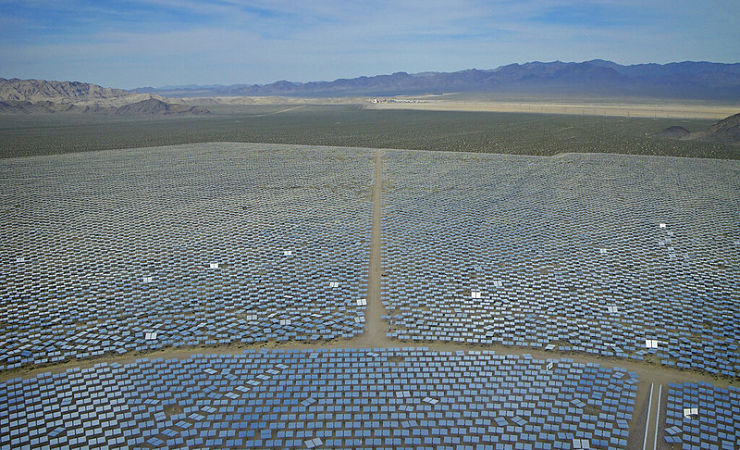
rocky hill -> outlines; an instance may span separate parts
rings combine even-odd
[[[149,94],[136,93],[117,89],[106,88],[89,83],[49,81],[39,80],[0,79],[0,114],[11,114],[66,113],[129,115],[185,115],[208,114],[209,110],[203,107],[185,105],[167,101]]]
[[[740,143],[740,113],[726,118],[714,124],[705,132],[697,134],[696,139],[706,141],[729,143]]]
[[[208,114],[209,110],[200,106],[191,106],[179,104],[168,103],[159,99],[151,98],[150,99],[122,106],[115,109],[114,113],[120,115],[161,115],[184,114],[195,115]]]
[[[681,140],[692,140],[708,142],[713,142],[729,144],[740,144],[740,112],[721,120],[714,124],[708,129],[703,131],[691,132],[680,126],[673,126],[652,135],[654,137]]]
[[[671,139],[681,139],[686,137],[690,135],[690,131],[685,128],[680,126],[671,126],[657,133],[655,133],[651,136],[666,138]]]

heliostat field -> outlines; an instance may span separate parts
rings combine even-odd
[[[735,377],[740,373],[738,288],[740,280],[740,165],[725,161],[615,155],[569,154],[553,158],[398,151],[388,151],[385,164],[387,188],[384,205],[385,271],[384,301],[389,312],[392,336],[405,340],[431,341],[438,340],[476,344],[502,344],[550,350],[572,351],[640,360]]]
[[[0,408],[0,420],[7,422],[17,410],[37,411],[49,420],[36,421],[14,420],[5,443],[24,445],[79,446],[87,443],[160,447],[319,448],[361,448],[509,444],[522,441],[531,445],[557,442],[567,445],[589,439],[599,446],[625,446],[637,382],[636,374],[563,360],[542,361],[529,358],[497,356],[490,352],[435,352],[424,349],[384,349],[376,352],[358,349],[333,351],[253,352],[230,356],[200,355],[184,360],[142,360],[129,365],[112,364],[0,385],[0,396],[5,400]]]
[[[733,448],[740,438],[739,389],[740,165],[737,161],[618,155],[568,154],[551,157],[279,145],[216,143],[3,159],[0,165],[0,448],[61,447],[498,448]]]
[[[324,340],[355,335],[363,330],[364,306],[357,304],[366,287],[370,229],[369,189],[372,182],[372,152],[366,151],[247,145],[213,144],[7,160],[1,165],[3,184],[2,201],[0,296],[2,368],[174,346],[188,346],[289,340]]]

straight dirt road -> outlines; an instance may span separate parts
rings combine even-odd
[[[365,318],[365,330],[363,335],[358,338],[359,343],[372,347],[378,347],[392,345],[393,341],[386,336],[388,329],[388,324],[382,317],[386,312],[381,297],[382,259],[382,204],[383,182],[383,150],[376,150],[374,157],[374,171],[372,191],[372,221],[367,296],[367,306]]]

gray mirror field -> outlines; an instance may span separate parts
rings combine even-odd
[[[0,448],[420,448],[737,448],[740,436],[740,162],[734,160],[584,153],[536,156],[269,144],[209,143],[0,159]]]

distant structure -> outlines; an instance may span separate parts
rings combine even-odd
[[[387,103],[424,103],[424,100],[414,99],[392,98],[374,97],[369,100],[372,104]]]

